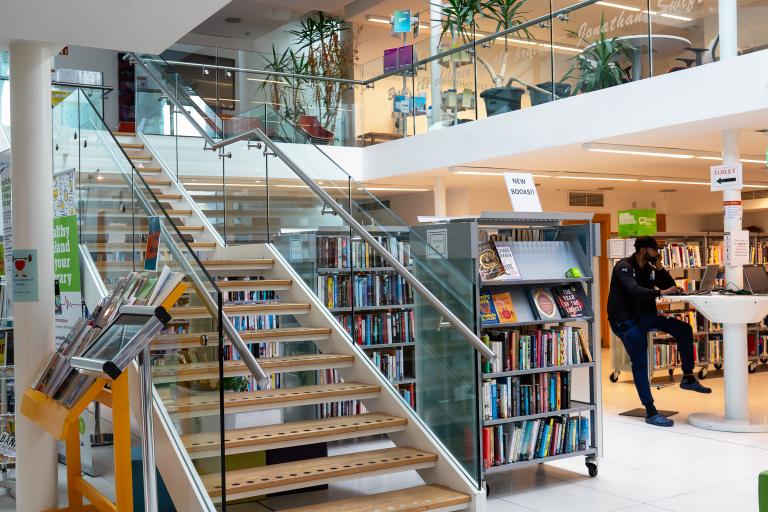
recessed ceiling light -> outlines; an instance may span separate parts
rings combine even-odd
[[[227,23],[235,24],[243,22],[241,21],[243,20],[239,17],[228,17],[223,20]]]

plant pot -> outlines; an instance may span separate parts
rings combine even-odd
[[[527,88],[531,98],[531,104],[536,105],[552,101],[552,82],[546,82],[536,85],[537,89],[530,87]],[[566,83],[554,83],[554,89],[555,95],[559,98],[570,96],[571,88],[570,84]]]
[[[480,95],[483,99],[485,103],[487,116],[491,116],[521,109],[521,99],[526,90],[518,87],[499,87],[493,88],[483,91]]]

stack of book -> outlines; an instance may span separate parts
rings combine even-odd
[[[69,364],[70,358],[82,356],[99,336],[117,316],[120,307],[124,305],[138,305],[159,306],[181,282],[184,274],[173,272],[166,266],[159,275],[155,272],[147,273],[132,273],[118,280],[112,294],[101,301],[89,319],[79,319],[55,353],[33,381],[32,388],[56,400],[67,408],[72,407],[75,403],[95,381],[94,377],[75,371]]]
[[[483,428],[483,447],[482,460],[485,468],[523,461],[538,459],[585,450],[591,446],[589,417],[563,415]]]
[[[535,414],[554,412],[570,407],[570,389],[571,376],[569,371],[532,374],[518,377],[509,377],[483,381],[483,411],[485,420],[492,420],[513,418]]]
[[[517,330],[492,331],[484,337],[486,342],[494,352],[495,356],[493,360],[484,362],[483,373],[496,373],[508,371],[527,370],[557,366],[579,364],[592,361],[592,355],[585,336],[580,328],[569,326],[561,326],[548,329],[524,328]]]
[[[383,267],[388,266],[384,259],[370,247],[369,243],[358,240],[350,240],[350,236],[320,236],[316,238],[317,260],[317,266],[323,268],[346,268],[361,269]],[[402,264],[406,266],[410,264],[409,245],[395,237],[377,236],[376,240],[381,244]]]

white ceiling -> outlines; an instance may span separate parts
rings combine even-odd
[[[50,43],[55,46],[71,45],[107,49],[160,53],[225,4],[226,0],[134,0],[126,2],[114,2],[102,0],[73,0],[54,2],[47,0],[0,0],[0,48],[7,47],[13,40],[26,40]]]

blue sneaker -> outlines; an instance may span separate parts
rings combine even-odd
[[[645,418],[646,423],[656,426],[665,427],[671,427],[674,425],[674,421],[666,417],[659,413],[655,414],[655,415]]]
[[[712,392],[711,388],[706,387],[702,385],[698,380],[694,379],[694,380],[687,382],[685,380],[681,381],[680,386],[682,389],[687,390],[695,391],[695,392],[707,394]]]

